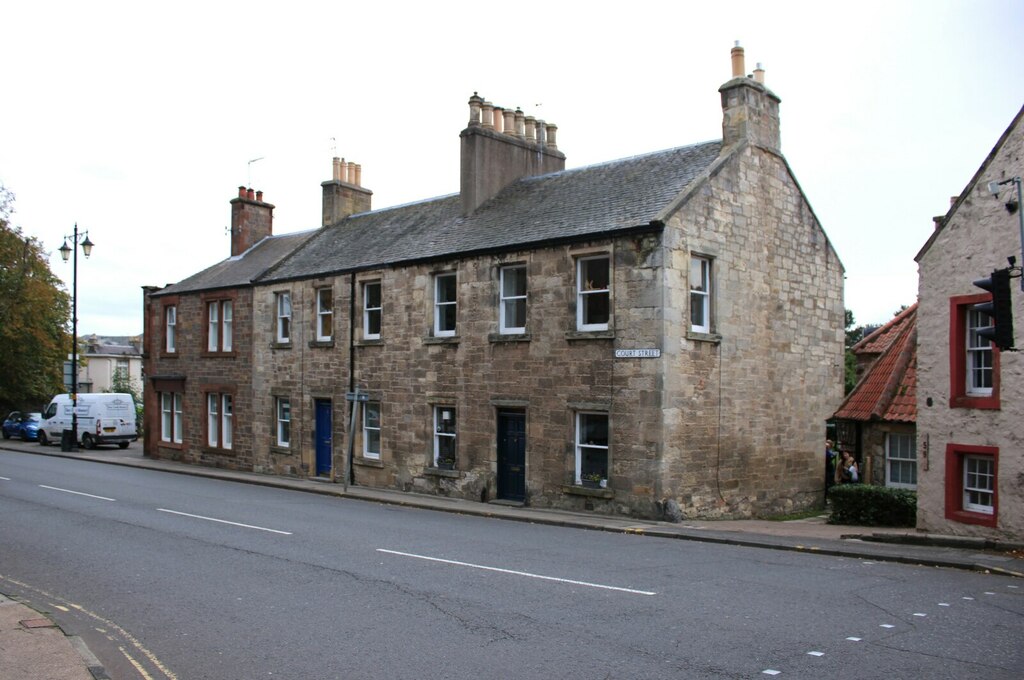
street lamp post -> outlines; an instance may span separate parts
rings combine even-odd
[[[71,439],[70,450],[77,450],[78,446],[77,415],[78,378],[77,325],[77,251],[76,246],[80,244],[86,259],[90,256],[93,245],[88,236],[88,231],[83,232],[80,237],[76,221],[71,239],[72,246],[68,245],[68,236],[66,236],[63,244],[59,250],[61,254],[63,261],[67,262],[72,255],[73,267],[72,296],[72,328],[73,332],[72,345],[71,390],[72,412]],[[64,441],[62,437],[62,447]]]

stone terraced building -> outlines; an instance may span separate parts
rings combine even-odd
[[[780,151],[778,98],[764,86],[762,70],[745,76],[742,48],[733,49],[733,78],[722,86],[723,139],[566,171],[554,126],[472,96],[468,126],[461,133],[462,164],[460,193],[373,211],[357,165],[335,159],[333,179],[323,183],[323,227],[298,237],[291,251],[252,266],[246,262],[275,236],[217,267],[233,270],[220,287],[205,273],[164,289],[147,291],[147,405],[170,403],[169,409],[150,410],[146,455],[286,475],[315,476],[368,486],[473,499],[645,517],[740,517],[806,508],[822,499],[824,422],[843,399],[843,267]],[[245,302],[245,319],[235,310],[233,356],[202,350],[224,313],[215,304],[234,295]],[[172,359],[165,352],[168,331],[198,347]],[[231,396],[232,446],[224,447],[225,395]],[[270,214],[274,206],[239,196],[239,201]],[[177,307],[171,332],[166,310]]]
[[[1012,256],[1016,265],[1008,287],[1010,309],[1016,324],[1016,348],[1024,346],[1024,298],[1021,287],[1020,265],[1024,262],[1024,221],[1021,216],[1020,182],[1024,171],[1024,108],[1021,109],[945,216],[936,218],[936,229],[916,257],[919,267],[917,402],[918,500],[917,524],[919,531],[1021,541],[1024,536],[1024,357],[1017,351],[1003,351],[977,334],[992,322],[986,313],[974,306],[992,300],[992,295],[972,283],[1008,266]]]

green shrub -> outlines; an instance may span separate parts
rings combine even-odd
[[[844,525],[912,527],[916,525],[916,493],[909,490],[859,484],[833,486],[829,493],[832,508],[828,523]]]

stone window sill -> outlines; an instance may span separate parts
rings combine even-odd
[[[532,339],[532,335],[528,333],[505,334],[499,333],[492,333],[487,336],[490,343],[509,343],[530,342]]]
[[[384,340],[377,338],[372,339],[367,339],[357,340],[354,344],[357,346],[384,346]]]
[[[685,336],[687,340],[702,342],[708,342],[716,344],[720,343],[722,339],[722,335],[715,333],[703,333],[688,331]]]
[[[235,456],[236,452],[232,449],[219,448],[217,447],[204,446],[200,448],[201,453],[228,456]]]
[[[309,341],[308,346],[311,348],[333,348],[335,345],[333,338],[328,340],[313,340]]]
[[[237,357],[237,352],[235,351],[222,352],[218,351],[211,351],[207,350],[202,352],[200,356],[203,358],[228,358],[233,359]]]
[[[429,345],[458,345],[460,341],[460,336],[457,335],[453,336],[440,336],[442,337],[430,336],[424,338],[424,344]]]
[[[357,457],[352,460],[354,465],[383,469],[385,465],[378,459],[373,459],[362,457]]]
[[[432,467],[426,467],[424,470],[424,475],[429,476],[457,479],[463,477],[464,473],[459,470],[451,470]]]
[[[616,336],[614,330],[605,330],[601,331],[567,331],[565,335],[566,341],[609,340],[614,340]]]
[[[291,342],[277,342],[275,341],[270,343],[270,349],[292,349],[292,346]]]
[[[588,488],[572,484],[567,484],[562,486],[563,493],[570,495],[582,496],[594,498],[607,499],[614,499],[615,493],[613,490],[605,488]]]
[[[296,452],[292,448],[288,447],[283,447],[275,444],[271,444],[269,452],[282,455],[290,455]]]

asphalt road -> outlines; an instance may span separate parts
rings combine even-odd
[[[0,591],[25,599],[86,640],[114,678],[247,680],[253,678],[749,678],[776,675],[792,678],[1018,678],[1024,675],[1024,585],[1007,577],[813,555],[524,524],[397,507],[151,471],[0,451]]]

